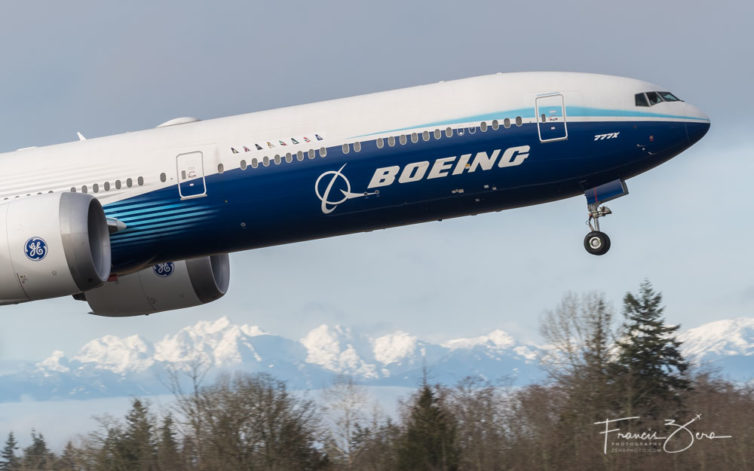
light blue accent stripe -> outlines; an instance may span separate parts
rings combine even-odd
[[[707,121],[702,118],[693,117],[678,115],[662,114],[630,110],[608,109],[593,108],[576,106],[567,106],[566,111],[567,117],[603,117],[609,120],[610,117],[631,117],[654,118],[682,119],[695,120],[700,120]]]
[[[135,234],[131,237],[112,241],[112,244],[120,244],[153,237],[160,238],[170,234],[185,234],[187,231],[196,229],[199,225],[187,225],[185,226],[174,226],[170,228],[165,228],[161,230],[154,230],[139,234]]]
[[[126,204],[126,201],[122,202],[117,202],[111,203],[105,206],[105,211],[115,211],[136,208],[165,204],[171,203],[175,200],[156,200],[158,201],[153,201],[141,203],[134,203]],[[143,194],[138,196],[148,195],[149,193]]]
[[[176,210],[163,213],[156,213],[136,215],[135,216],[119,217],[118,219],[126,223],[140,223],[156,219],[171,220],[182,217],[189,217],[207,214],[211,214],[217,211],[216,209],[199,209],[187,208],[180,210]]]
[[[393,133],[422,128],[453,125],[495,120],[502,121],[507,117],[512,120],[519,116],[526,119],[534,118],[534,107],[530,107],[469,116],[421,124],[413,126],[380,131],[349,137],[354,138],[367,137],[376,135]],[[703,118],[628,110],[595,108],[576,106],[566,106],[566,118],[571,117],[604,117],[607,122],[612,117],[631,117],[677,119],[707,122],[709,121]]]
[[[512,120],[517,116],[524,118],[534,118],[534,107],[529,108],[523,108],[506,111],[495,112],[445,120],[432,122],[409,127],[393,129],[365,134],[352,137],[364,137],[386,133],[391,133],[420,128],[431,127],[445,126],[464,123],[474,122],[489,121],[496,119],[502,121],[506,116]]]
[[[133,226],[129,227],[126,231],[119,233],[124,237],[130,234],[144,233],[144,230],[149,229],[163,227],[167,226],[178,227],[175,223],[171,222],[164,222],[166,223],[154,224],[149,224],[142,226]],[[184,219],[180,223],[198,222],[209,219],[212,219],[208,216],[200,216],[196,217],[182,217]],[[172,219],[177,219],[180,217],[171,218]]]
[[[128,239],[118,240],[113,240],[111,243],[113,247],[122,247],[132,245],[136,245],[147,239],[152,239],[164,237],[170,235],[182,233],[185,231],[182,229],[177,229],[161,232],[157,231],[132,237]]]
[[[138,209],[127,211],[122,212],[118,211],[113,211],[112,214],[116,215],[120,218],[123,217],[127,217],[133,215],[143,214],[153,212],[168,210],[173,208],[188,207],[188,206],[178,203],[176,204],[171,204],[148,208]],[[189,208],[205,208],[209,206],[192,206]]]

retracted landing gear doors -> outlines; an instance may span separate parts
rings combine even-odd
[[[203,162],[203,152],[199,151],[180,154],[176,157],[178,184],[179,195],[181,199],[185,199],[202,197],[207,196]]]
[[[551,142],[567,140],[568,136],[564,100],[562,93],[549,93],[538,96],[535,101],[535,109],[540,142]]]

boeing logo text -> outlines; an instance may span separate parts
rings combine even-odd
[[[529,156],[530,146],[524,145],[505,149],[499,161],[501,149],[495,149],[489,154],[485,152],[479,152],[471,159],[472,154],[466,154],[436,159],[431,166],[429,161],[422,161],[406,164],[401,171],[401,167],[397,165],[377,169],[368,185],[368,189],[388,186],[394,183],[397,177],[399,183],[410,183],[419,181],[423,179],[435,179],[475,172],[479,169],[486,171],[492,170],[497,162],[497,168],[515,167],[522,164]]]

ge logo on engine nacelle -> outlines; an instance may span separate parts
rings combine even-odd
[[[48,252],[47,245],[43,238],[37,237],[32,237],[26,241],[24,248],[25,254],[27,258],[33,261],[40,261],[45,258]]]

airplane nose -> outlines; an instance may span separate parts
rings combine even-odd
[[[686,128],[689,145],[692,145],[699,141],[708,131],[710,127],[710,122],[709,121],[705,122],[700,122],[686,123]]]
[[[689,117],[694,118],[694,121],[686,123],[686,128],[689,145],[692,145],[700,140],[708,131],[710,127],[710,121],[708,116],[696,107],[687,104]]]

